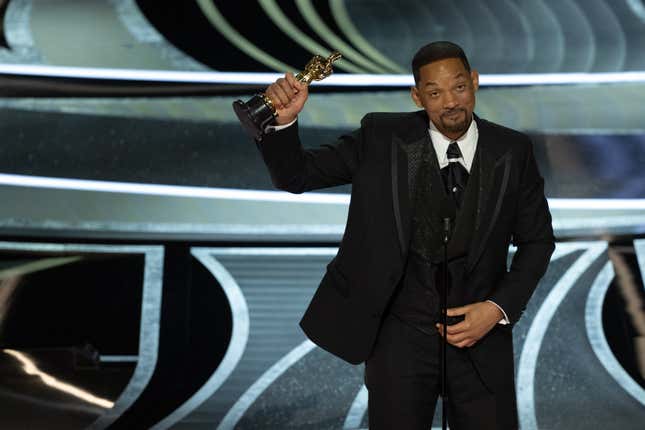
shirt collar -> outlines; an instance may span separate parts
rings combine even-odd
[[[456,141],[459,147],[463,157],[460,161],[469,172],[472,165],[476,148],[478,137],[478,128],[474,116],[469,127],[462,136],[455,140],[448,138],[439,131],[432,121],[429,121],[429,133],[441,168],[445,167],[448,163],[446,151],[451,142]]]

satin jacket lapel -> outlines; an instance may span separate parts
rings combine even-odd
[[[394,214],[397,231],[397,235],[402,256],[407,255],[407,245],[410,232],[410,223],[407,222],[410,212],[410,199],[407,185],[408,183],[407,176],[408,172],[407,163],[407,156],[402,147],[403,144],[397,136],[394,136],[391,147],[392,197]]]
[[[479,138],[476,157],[479,157],[479,172],[480,182],[474,236],[469,250],[467,272],[471,271],[479,260],[498,217],[508,184],[512,159],[512,154],[505,146],[496,141],[488,125],[484,121],[478,120]]]
[[[401,255],[405,257],[408,251],[411,233],[411,221],[412,201],[413,197],[410,193],[408,163],[408,154],[413,150],[419,149],[421,145],[427,144],[428,138],[428,118],[424,111],[419,111],[411,124],[404,124],[402,128],[393,134],[391,145],[391,175],[393,209]]]

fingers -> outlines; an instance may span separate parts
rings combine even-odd
[[[470,309],[472,305],[465,305],[467,306],[463,306],[454,308],[450,308],[446,310],[447,317],[448,316],[457,316],[466,314]]]
[[[464,340],[464,341],[454,344],[453,345],[459,348],[464,348],[473,346],[476,342],[475,340]]]
[[[469,347],[475,344],[478,340],[475,334],[468,330],[465,326],[466,322],[462,322],[453,326],[447,326],[447,332],[446,341],[450,344],[459,348]],[[440,335],[443,336],[443,327],[441,324],[437,324],[437,329]],[[456,328],[452,334],[451,331],[451,327]],[[457,326],[462,326],[458,328]]]
[[[458,335],[447,335],[446,341],[450,344],[459,348],[469,347],[475,344],[479,340],[467,335],[460,334]]]
[[[268,87],[265,93],[271,100],[277,109],[281,109],[289,105],[294,98],[299,90],[298,87],[301,85],[291,84],[297,82],[291,73],[287,73],[284,78],[280,78]]]
[[[486,316],[495,313],[489,311],[488,303],[475,303],[463,306],[447,309],[447,315],[452,316],[465,315],[465,319],[456,324],[446,326],[446,341],[452,345],[460,348],[469,347],[473,345],[494,327],[495,321],[491,323],[492,319]],[[440,324],[436,324],[438,331],[443,337],[443,326]]]
[[[288,105],[292,97],[293,91],[289,89],[285,90],[283,83],[284,79],[281,78],[273,84],[267,88],[266,94],[271,100],[276,108],[277,109],[281,109],[285,106]]]
[[[470,322],[465,320],[455,324],[446,326],[446,331],[449,335],[461,333],[470,330],[471,326]]]
[[[462,342],[474,340],[473,336],[470,334],[459,333],[461,334],[451,335],[447,335],[446,339],[447,339],[449,343],[456,345]]]
[[[446,329],[446,335],[448,340],[451,341],[458,341],[462,340],[468,336],[470,335],[467,331],[463,330],[453,333],[450,332],[450,330],[451,326],[447,326]],[[436,324],[437,330],[442,337],[444,335],[443,326],[442,324]]]
[[[306,88],[306,85],[301,82],[297,80],[293,74],[289,72],[285,74],[285,78],[290,85],[297,90],[297,92],[301,91]]]

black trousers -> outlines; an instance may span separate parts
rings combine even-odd
[[[388,315],[383,323],[373,352],[365,366],[365,382],[369,392],[368,408],[370,430],[400,429],[411,430],[421,429],[430,430],[438,397],[441,389],[440,356],[441,337],[437,334],[429,335],[401,321],[393,315]],[[514,388],[512,393],[494,393],[483,383],[474,366],[466,349],[461,349],[448,345],[447,358],[448,422],[451,430],[518,429]]]

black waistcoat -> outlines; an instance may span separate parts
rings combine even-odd
[[[405,271],[390,307],[390,312],[400,319],[429,334],[435,334],[434,323],[439,320],[439,289],[444,281],[440,267],[443,261],[442,224],[437,206],[446,192],[440,172],[436,154],[428,136],[427,143],[417,148],[410,148],[407,154],[408,158],[409,192],[413,202],[412,219],[412,236]],[[476,152],[461,208],[457,214],[448,248],[449,276],[448,307],[460,306],[471,302],[467,284],[464,280],[468,251],[475,228],[479,183],[479,151]]]

